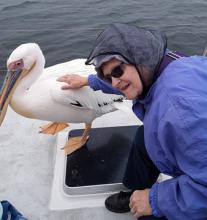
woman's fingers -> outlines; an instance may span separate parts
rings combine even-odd
[[[64,75],[57,78],[57,81],[64,82],[69,81],[71,77],[71,75],[67,74],[68,75]]]
[[[69,89],[78,89],[82,87],[87,85],[88,83],[88,79],[85,77],[83,77],[77,74],[67,74],[62,76],[61,76],[57,78],[57,81],[62,82],[64,82],[67,83],[60,88],[64,90]]]

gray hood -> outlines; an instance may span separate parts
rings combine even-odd
[[[143,96],[147,92],[152,84],[156,78],[156,74],[165,52],[167,44],[166,36],[162,33],[158,31],[149,30],[135,26],[120,23],[116,23],[110,25],[100,34],[96,40],[95,44],[86,62],[87,65],[92,64],[96,57],[102,55],[107,55],[116,54],[120,55],[129,63],[135,65],[135,66],[139,72],[141,80],[143,84],[144,89]]]

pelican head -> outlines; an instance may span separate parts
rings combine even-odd
[[[5,116],[9,103],[14,92],[20,81],[34,68],[37,57],[40,50],[39,46],[37,44],[33,43],[26,43],[28,44],[23,44],[16,48],[11,54],[8,60],[7,61],[7,73],[2,87],[0,93],[0,125],[1,125]],[[32,51],[33,53],[30,52]]]

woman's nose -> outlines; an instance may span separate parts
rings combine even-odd
[[[112,81],[112,85],[113,87],[118,88],[119,83],[120,85],[121,80],[119,78],[111,77]]]

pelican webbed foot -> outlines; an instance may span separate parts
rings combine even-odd
[[[77,137],[73,137],[69,138],[69,139],[66,143],[64,147],[61,149],[64,149],[65,155],[68,155],[72,153],[80,148],[85,145],[89,137],[89,135],[88,135],[91,129],[91,124],[85,124],[85,129],[82,136]]]
[[[66,123],[50,122],[50,123],[40,127],[40,129],[39,133],[47,134],[51,134],[53,135],[64,129],[69,126],[67,123]]]

